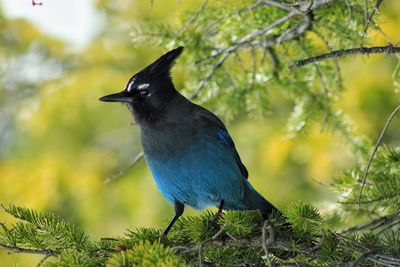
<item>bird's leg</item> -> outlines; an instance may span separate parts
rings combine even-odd
[[[218,222],[218,221],[221,216],[224,206],[224,200],[221,200],[217,213],[214,215],[212,224],[214,225],[212,226],[216,226]]]
[[[178,218],[183,214],[184,210],[184,204],[178,201],[176,201],[174,205],[175,216],[174,216],[169,224],[165,230],[164,229],[163,235],[166,236]]]

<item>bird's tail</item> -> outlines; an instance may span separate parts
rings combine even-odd
[[[264,219],[267,219],[269,214],[273,212],[279,212],[279,211],[274,205],[269,202],[253,188],[251,184],[246,180],[245,183],[246,183],[244,187],[244,199],[243,199],[245,204],[249,210],[259,210],[261,213]]]

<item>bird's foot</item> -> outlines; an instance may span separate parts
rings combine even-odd
[[[222,216],[222,210],[221,212],[217,212],[216,215],[215,213],[211,222],[211,226],[213,229],[217,229],[219,226],[218,224],[219,220]]]

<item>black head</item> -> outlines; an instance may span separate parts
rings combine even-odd
[[[123,102],[128,104],[128,106],[132,108],[134,115],[144,115],[145,112],[148,116],[152,113],[162,111],[164,106],[168,103],[171,98],[176,92],[170,75],[170,71],[177,57],[182,53],[184,48],[181,46],[172,50],[165,54],[148,66],[130,78],[123,91],[121,92],[101,97],[100,100],[107,102]]]

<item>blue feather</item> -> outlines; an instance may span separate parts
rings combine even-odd
[[[236,159],[235,153],[231,153],[234,146],[229,134],[224,130],[217,130],[214,135],[202,135],[199,140],[183,150],[175,151],[168,155],[152,157],[153,156],[145,156],[158,187],[163,196],[172,204],[178,201],[182,203],[193,207],[196,209],[202,209],[208,206],[218,206],[222,199],[224,200],[226,209],[256,209],[245,199],[250,194],[258,194],[248,182],[242,173]]]

